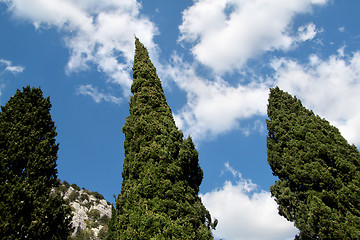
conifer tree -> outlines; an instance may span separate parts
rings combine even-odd
[[[123,179],[121,191],[116,201],[116,211],[111,222],[113,230],[110,235],[115,239],[213,239],[210,228],[215,226],[211,221],[210,215],[201,202],[198,196],[199,188],[203,177],[203,173],[198,163],[198,154],[190,137],[184,140],[182,132],[177,129],[170,108],[167,103],[162,87],[155,68],[149,58],[147,50],[136,37],[135,42],[136,47],[133,70],[133,83],[131,89],[133,95],[130,100],[130,114],[123,128],[125,135],[125,157],[122,175]]]
[[[360,239],[360,154],[354,145],[350,145],[341,135],[338,129],[332,126],[328,122],[302,106],[301,101],[276,87],[270,91],[267,126],[268,130],[267,146],[268,162],[272,168],[273,174],[280,179],[270,188],[271,192],[279,206],[279,214],[292,221],[300,231],[296,239]]]
[[[43,98],[41,88],[30,88],[29,86],[17,91],[16,94],[1,108],[0,119],[0,233],[0,239],[65,239],[69,236],[71,229],[70,209],[59,195],[52,193],[52,189],[57,185],[57,172],[56,165],[58,146],[55,142],[56,130],[50,114],[51,104],[49,98]]]

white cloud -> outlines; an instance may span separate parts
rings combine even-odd
[[[301,64],[293,59],[285,58],[274,59],[271,64],[274,71],[273,75],[262,81],[260,74],[250,84],[242,84],[240,80],[237,86],[230,85],[222,78],[215,75],[213,80],[206,79],[196,74],[196,66],[185,63],[175,55],[172,64],[163,70],[162,75],[173,79],[181,90],[187,93],[187,101],[183,108],[175,113],[175,120],[179,127],[187,134],[191,134],[195,140],[201,140],[208,139],[235,129],[240,130],[246,135],[253,131],[264,131],[264,126],[260,124],[258,119],[253,126],[243,126],[242,120],[252,118],[256,116],[262,117],[266,116],[266,107],[268,96],[268,88],[276,85],[301,99],[305,106],[326,119],[332,124],[339,128],[344,137],[351,143],[360,146],[360,94],[360,52],[355,52],[350,55],[345,53],[345,45],[333,55],[326,59],[322,59],[316,55],[310,55],[307,63]]]
[[[99,103],[104,100],[104,101],[113,103],[118,104],[122,101],[122,99],[118,97],[116,97],[110,94],[106,94],[102,92],[98,92],[100,91],[95,87],[89,84],[88,85],[84,85],[80,86],[77,90],[77,94],[82,95],[89,96],[97,103]]]
[[[254,82],[244,85],[231,86],[226,81],[219,77],[215,77],[215,79],[211,81],[203,78],[197,74],[194,66],[183,62],[178,56],[174,55],[172,64],[161,70],[162,77],[170,78],[175,81],[178,86],[187,93],[187,103],[181,110],[175,113],[175,119],[178,126],[187,134],[191,133],[192,137],[197,140],[215,136],[233,129],[238,128],[245,133],[251,129],[255,130],[259,129],[258,123],[251,127],[242,128],[239,124],[239,120],[249,118],[258,115],[262,116],[266,114],[266,105],[269,86],[267,82]]]
[[[241,173],[231,167],[229,163],[225,163],[225,169],[233,174],[233,176],[239,178],[235,184],[230,181],[226,181],[221,189],[216,189],[200,196],[204,205],[210,212],[213,218],[217,218],[219,222],[214,234],[216,238],[223,238],[229,240],[279,240],[292,239],[299,232],[293,225],[284,218],[278,215],[277,204],[271,196],[269,192],[263,190],[260,192],[254,192],[257,186],[252,181],[241,177]]]
[[[333,55],[326,59],[321,59],[315,55],[310,56],[309,62],[305,64],[301,64],[294,60],[286,58],[281,58],[274,61],[272,66],[276,72],[275,79],[275,84],[286,91],[302,100],[306,107],[313,110],[317,114],[327,119],[332,124],[339,128],[344,137],[351,143],[360,144],[360,105],[358,104],[360,101],[360,52],[355,52],[351,55],[344,54],[344,47],[338,50],[337,55]]]
[[[308,24],[304,26],[302,26],[298,28],[298,40],[301,41],[307,41],[313,39],[317,33],[315,24],[311,23]]]
[[[14,74],[22,73],[25,69],[23,66],[13,64],[12,61],[4,59],[0,59],[0,76],[1,78],[1,75],[7,72]],[[3,83],[3,79],[0,78],[0,98],[2,96],[2,92],[5,87],[6,87],[5,83]],[[1,103],[1,98],[0,100],[0,105]]]
[[[345,47],[338,50],[338,54],[324,61],[315,55],[310,56],[308,64],[301,64],[291,59],[281,58],[273,61],[272,65],[276,75],[263,81],[260,77],[245,85],[240,79],[238,84],[231,85],[221,76],[221,72],[240,69],[247,60],[259,54],[277,49],[285,50],[297,43],[313,39],[319,31],[312,22],[300,27],[292,35],[290,30],[293,18],[298,14],[310,12],[313,6],[326,4],[327,0],[199,0],[183,12],[183,21],[180,27],[181,32],[180,41],[193,44],[192,52],[197,60],[219,72],[209,80],[196,74],[196,62],[191,65],[183,62],[178,56],[174,56],[171,65],[157,67],[162,70],[160,75],[171,78],[187,95],[187,103],[175,114],[176,122],[186,133],[191,133],[195,139],[202,139],[237,129],[245,134],[263,128],[256,121],[253,126],[242,126],[239,121],[257,116],[265,117],[268,92],[268,88],[277,85],[302,99],[307,106],[336,125],[350,141],[360,145],[360,114],[358,94],[360,86],[359,81],[359,51],[350,56],[345,54]],[[79,71],[93,67],[106,74],[109,82],[122,86],[127,97],[131,82],[130,75],[134,51],[134,33],[148,48],[153,61],[157,62],[157,46],[152,40],[157,31],[154,24],[147,18],[140,14],[140,4],[135,0],[106,0],[102,1],[90,0],[35,0],[31,1],[11,0],[0,0],[5,3],[14,16],[32,22],[38,29],[57,28],[65,37],[65,42],[70,52],[70,58],[67,65],[67,72]],[[78,89],[78,93],[91,96],[96,101],[120,102],[120,98],[99,90],[91,85],[84,85]],[[0,63],[8,72],[17,73],[24,71],[24,67],[13,65],[10,61],[2,59]]]
[[[257,187],[257,185],[253,183],[251,179],[245,179],[243,178],[241,173],[237,170],[232,167],[229,162],[225,162],[224,167],[225,165],[225,171],[230,172],[233,176],[234,178],[238,178],[241,180],[237,181],[237,183],[244,192],[250,192],[256,189]],[[223,171],[222,175],[224,173]]]
[[[345,55],[345,51],[346,45],[344,45],[344,46],[338,49],[337,52],[339,56],[344,57]]]
[[[104,72],[108,77],[110,82],[121,85],[128,96],[128,91],[131,84],[131,78],[129,73],[131,72],[134,50],[134,35],[140,38],[142,42],[146,45],[151,53],[156,52],[156,46],[153,42],[153,36],[157,33],[157,29],[151,21],[140,14],[139,10],[141,6],[136,0],[127,0],[123,1],[109,0],[102,1],[88,0],[54,0],[50,1],[46,0],[35,0],[31,1],[13,0],[6,0],[7,5],[10,11],[17,17],[32,22],[36,28],[45,28],[54,27],[60,30],[65,36],[65,42],[70,52],[70,58],[66,68],[68,72],[85,70],[95,65],[99,71]]]
[[[13,65],[13,63],[11,61],[3,59],[0,59],[0,65],[4,65],[5,67],[4,71],[5,71],[15,74],[23,72],[26,69],[22,66],[18,65]]]
[[[328,0],[294,0],[290,1],[286,0],[198,0],[190,7],[183,12],[183,21],[180,27],[181,35],[179,40],[183,42],[189,42],[193,44],[192,53],[198,61],[210,67],[217,72],[225,72],[240,69],[246,63],[248,59],[253,58],[262,53],[275,50],[288,50],[295,42],[308,40],[315,36],[315,29],[313,24],[306,26],[300,35],[300,39],[297,35],[291,35],[290,28],[293,18],[297,14],[310,12],[314,5],[324,5]]]

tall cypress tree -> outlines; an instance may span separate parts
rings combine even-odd
[[[203,177],[203,173],[198,163],[198,154],[190,137],[184,140],[182,132],[176,127],[171,110],[167,103],[162,87],[155,68],[149,58],[147,50],[136,37],[135,42],[136,47],[133,70],[133,83],[131,89],[133,95],[130,100],[130,114],[123,128],[125,135],[125,157],[122,175],[123,179],[121,191],[116,201],[116,212],[113,216],[112,223],[113,231],[109,234],[115,239],[212,239],[210,228],[214,227],[209,213],[202,204],[198,196],[199,188]]]
[[[58,146],[55,141],[56,131],[50,113],[51,104],[49,98],[43,98],[41,88],[31,88],[27,86],[22,91],[17,90],[16,94],[1,108],[0,119],[0,233],[0,239],[65,239],[69,236],[71,229],[70,209],[61,197],[52,193],[52,189],[57,185],[57,172],[56,165]]]
[[[283,216],[290,221],[294,221],[295,225],[300,231],[298,239],[360,239],[360,154],[354,145],[349,145],[341,135],[338,129],[332,126],[328,122],[302,106],[301,101],[276,87],[270,91],[268,110],[268,116],[270,120],[267,121],[268,133],[267,143],[268,151],[268,161],[275,176],[279,177],[278,181],[270,187],[271,192],[279,206],[279,214]]]

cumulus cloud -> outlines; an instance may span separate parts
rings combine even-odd
[[[337,54],[333,55],[326,59],[322,59],[315,55],[311,55],[307,63],[301,64],[294,60],[286,58],[280,58],[273,61],[272,65],[276,73],[274,80],[276,85],[301,99],[306,107],[313,110],[317,114],[327,119],[332,124],[338,127],[343,135],[350,143],[354,143],[359,146],[360,144],[360,107],[358,103],[360,102],[360,52],[358,51],[351,54],[344,54],[344,48],[337,50]]]
[[[96,103],[100,103],[102,101],[111,102],[117,104],[119,104],[122,100],[121,98],[113,96],[113,95],[104,93],[99,91],[98,88],[95,87],[89,84],[87,85],[81,85],[77,90],[77,94],[81,95],[90,96]]]
[[[253,131],[264,131],[264,126],[260,124],[258,119],[252,126],[243,126],[241,121],[256,116],[262,118],[266,116],[266,107],[269,87],[278,86],[301,99],[305,106],[326,119],[332,124],[339,128],[344,137],[352,144],[360,145],[360,96],[360,51],[347,54],[344,46],[326,59],[322,59],[316,55],[310,55],[307,62],[301,63],[291,58],[274,58],[270,64],[275,74],[269,76],[266,80],[262,80],[259,73],[258,79],[246,84],[231,85],[222,78],[216,75],[211,81],[197,74],[195,65],[186,63],[175,55],[172,64],[165,69],[163,75],[172,78],[176,83],[187,95],[187,102],[181,109],[175,112],[175,119],[179,127],[187,134],[191,134],[195,140],[204,140],[235,129],[242,131],[246,135]]]
[[[238,120],[266,114],[266,103],[268,95],[269,82],[261,82],[255,81],[246,85],[242,85],[232,86],[220,77],[215,77],[215,79],[209,80],[200,76],[196,72],[196,67],[183,61],[178,56],[174,55],[171,64],[162,70],[162,75],[175,81],[179,88],[186,92],[187,96],[187,102],[181,110],[175,113],[175,119],[177,124],[186,134],[190,133],[193,138],[197,140],[215,136],[222,133],[229,131],[235,128],[239,128],[248,134],[250,129],[256,130],[260,127],[258,123],[254,123],[254,126],[241,128]]]
[[[302,26],[298,28],[298,40],[301,41],[307,41],[313,39],[317,33],[316,27],[314,23],[309,23],[308,25]]]
[[[178,125],[186,133],[190,133],[197,140],[212,137],[236,129],[247,135],[254,131],[264,131],[264,126],[257,120],[251,125],[243,126],[241,120],[253,118],[259,116],[263,118],[266,114],[266,107],[269,87],[273,87],[275,83],[274,79],[265,77],[265,81],[260,74],[250,73],[250,78],[246,72],[251,70],[247,69],[244,75],[242,67],[248,60],[260,54],[277,50],[289,50],[306,41],[313,40],[319,31],[314,23],[310,22],[299,27],[293,32],[292,21],[296,15],[310,12],[315,5],[324,5],[327,0],[296,0],[292,1],[276,0],[199,0],[183,12],[183,20],[180,26],[180,33],[179,42],[184,43],[189,43],[193,46],[191,52],[197,61],[189,64],[183,61],[178,55],[174,54],[171,63],[166,67],[163,76],[169,76],[187,95],[187,101],[183,108],[175,113],[175,118]],[[214,70],[211,77],[207,78],[197,73],[199,63],[203,64]],[[225,77],[224,72],[241,72],[235,84],[228,83]]]
[[[89,0],[35,0],[31,1],[13,0],[2,1],[8,5],[8,9],[17,17],[32,22],[37,29],[44,29],[55,27],[65,35],[65,43],[70,52],[70,58],[67,65],[68,74],[74,71],[86,70],[95,65],[98,70],[106,74],[110,82],[114,83],[123,87],[126,92],[126,97],[131,84],[131,78],[129,74],[131,72],[134,50],[134,35],[139,37],[152,53],[156,52],[156,46],[153,42],[153,36],[158,33],[155,25],[147,18],[141,15],[139,11],[141,5],[135,0],[126,0],[122,1],[110,0],[101,1]]]
[[[246,63],[248,59],[253,58],[262,53],[275,50],[287,50],[293,45],[299,41],[305,41],[314,37],[315,29],[313,23],[307,26],[299,29],[301,35],[293,34],[289,31],[295,15],[310,12],[313,6],[326,4],[327,0],[294,0],[290,1],[286,0],[199,0],[183,12],[183,22],[179,28],[181,33],[179,41],[193,43],[192,53],[198,61],[210,67],[217,72],[225,72],[240,69]]]
[[[336,125],[350,142],[360,143],[360,109],[358,109],[359,75],[359,51],[350,56],[345,54],[345,47],[338,50],[338,54],[332,56],[324,60],[315,55],[310,56],[308,63],[301,64],[294,60],[286,58],[274,59],[271,65],[276,74],[263,80],[259,75],[257,80],[247,79],[247,85],[240,78],[237,84],[229,84],[223,76],[223,72],[240,69],[247,60],[259,54],[275,50],[286,50],[299,43],[313,39],[319,31],[313,22],[300,26],[296,31],[291,31],[294,15],[310,12],[315,5],[324,5],[328,0],[199,0],[183,12],[183,21],[180,27],[180,42],[193,45],[191,52],[199,62],[212,68],[216,72],[210,80],[196,73],[196,63],[186,63],[175,54],[171,64],[157,67],[163,70],[160,75],[171,78],[187,96],[187,102],[181,109],[175,112],[176,123],[187,133],[191,133],[197,140],[224,133],[234,129],[239,129],[245,134],[264,127],[255,122],[253,126],[241,126],[240,121],[257,116],[265,117],[268,92],[268,88],[277,85],[302,99],[307,106]],[[57,28],[64,37],[64,41],[71,54],[66,68],[68,73],[95,68],[107,76],[107,81],[123,88],[127,97],[131,82],[130,75],[134,51],[134,35],[139,36],[149,50],[153,61],[157,62],[157,47],[152,38],[158,33],[155,25],[146,17],[140,13],[141,5],[135,0],[106,0],[102,1],[90,0],[35,0],[31,1],[11,0],[0,0],[8,6],[8,10],[16,17],[30,22],[38,29]],[[91,85],[85,84],[77,90],[78,94],[91,96],[95,102],[105,101],[119,103],[121,97],[112,95]],[[24,71],[24,67],[15,65],[7,60],[1,58],[0,63],[6,72],[17,73]]]
[[[269,192],[263,190],[259,192],[253,191],[258,187],[251,180],[242,178],[241,173],[231,167],[228,161],[225,165],[225,171],[229,171],[237,179],[234,184],[230,181],[226,181],[221,189],[216,189],[210,192],[200,195],[205,206],[210,212],[213,218],[217,218],[219,222],[214,234],[216,238],[222,238],[232,240],[265,240],[292,239],[299,232],[292,224],[278,214],[277,205]]]
[[[18,65],[12,65],[14,64],[10,61],[5,59],[0,59],[0,65],[6,66],[5,67],[4,71],[9,72],[15,74],[23,72],[26,69],[22,66]]]

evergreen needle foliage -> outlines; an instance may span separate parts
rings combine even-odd
[[[133,83],[131,89],[133,96],[130,100],[130,114],[123,128],[125,135],[125,157],[122,175],[123,179],[121,191],[116,201],[116,210],[109,226],[110,238],[115,239],[212,239],[211,228],[216,226],[211,221],[210,215],[201,202],[198,196],[199,188],[203,177],[203,173],[198,163],[198,154],[190,137],[184,140],[182,132],[177,129],[170,108],[167,103],[162,87],[155,68],[149,58],[147,50],[136,37],[135,44],[136,48],[135,53],[133,71]]]
[[[56,165],[58,146],[55,142],[56,130],[50,114],[51,104],[49,98],[43,98],[41,88],[32,88],[28,86],[21,91],[17,90],[16,94],[1,108],[0,119],[0,233],[0,239],[66,239],[69,235],[71,230],[70,223],[70,209],[59,195],[52,193],[51,189],[57,185],[57,174]]]
[[[360,239],[360,154],[354,145],[349,145],[341,135],[338,129],[330,125],[326,120],[314,115],[314,113],[304,108],[299,100],[276,87],[270,91],[268,110],[268,116],[270,120],[267,121],[268,133],[267,143],[268,153],[268,160],[274,175],[280,178],[270,189],[279,206],[279,213],[290,221],[294,221],[295,225],[301,232],[296,239]]]

